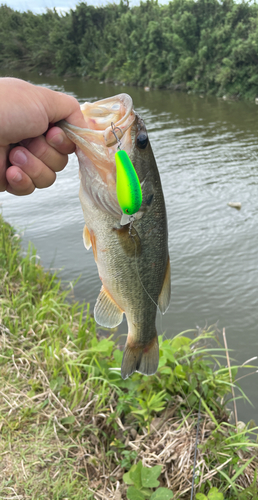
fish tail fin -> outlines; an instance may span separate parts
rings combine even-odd
[[[156,333],[155,337],[147,344],[144,346],[128,341],[127,342],[124,351],[121,369],[121,375],[123,379],[126,379],[132,374],[136,371],[146,375],[150,375],[154,374],[157,370],[159,362],[159,349],[157,333]]]

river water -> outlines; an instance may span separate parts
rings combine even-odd
[[[35,75],[15,74],[36,83],[73,94],[81,103],[111,96],[121,92],[127,92],[132,96],[135,108],[145,121],[160,173],[166,202],[169,228],[169,245],[172,274],[172,297],[168,312],[157,320],[158,333],[171,337],[184,330],[211,325],[217,323],[220,330],[225,326],[228,345],[231,350],[231,356],[239,364],[258,354],[258,108],[255,103],[223,101],[213,97],[199,96],[167,91],[146,91],[133,87],[108,85],[74,79],[53,78]],[[101,285],[91,250],[87,252],[82,243],[83,218],[78,196],[79,185],[77,158],[72,154],[68,166],[60,173],[54,185],[47,189],[38,191],[27,197],[19,198],[6,193],[0,193],[0,201],[4,218],[15,226],[23,235],[24,247],[31,240],[35,246],[45,268],[60,269],[60,276],[68,283],[82,276],[74,288],[75,297],[81,301],[88,301],[93,309]],[[258,372],[241,380],[241,386],[252,402],[253,408],[247,402],[237,401],[239,419],[247,421],[253,418],[258,425]],[[227,206],[229,201],[242,202],[242,207],[240,211]],[[119,327],[118,334],[127,333],[126,321]],[[240,376],[247,372],[241,370]]]

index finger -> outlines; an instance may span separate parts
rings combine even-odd
[[[55,123],[63,119],[67,120],[70,123],[79,127],[84,128],[85,124],[84,118],[80,108],[79,102],[72,96],[51,90],[44,87],[39,88],[44,94],[46,99],[47,111],[50,123]]]
[[[75,145],[67,136],[61,128],[55,126],[51,128],[47,131],[46,138],[47,143],[55,149],[62,154],[70,154],[74,152],[75,150]]]

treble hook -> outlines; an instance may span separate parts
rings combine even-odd
[[[119,130],[123,136],[122,130],[119,127],[115,126],[114,122],[111,122],[111,126],[112,132],[114,135],[117,141],[118,145],[118,149],[121,150],[122,145],[121,141],[118,137],[116,133],[116,130]]]

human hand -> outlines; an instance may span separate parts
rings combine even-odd
[[[41,188],[48,187],[55,181],[56,173],[64,168],[68,160],[68,155],[74,151],[75,147],[60,128],[50,125],[64,118],[70,123],[81,127],[85,124],[78,101],[71,96],[50,90],[44,87],[38,87],[22,80],[11,78],[0,78],[0,113],[2,125],[0,129],[0,192],[5,190],[16,195],[24,195],[32,193],[36,187]]]

